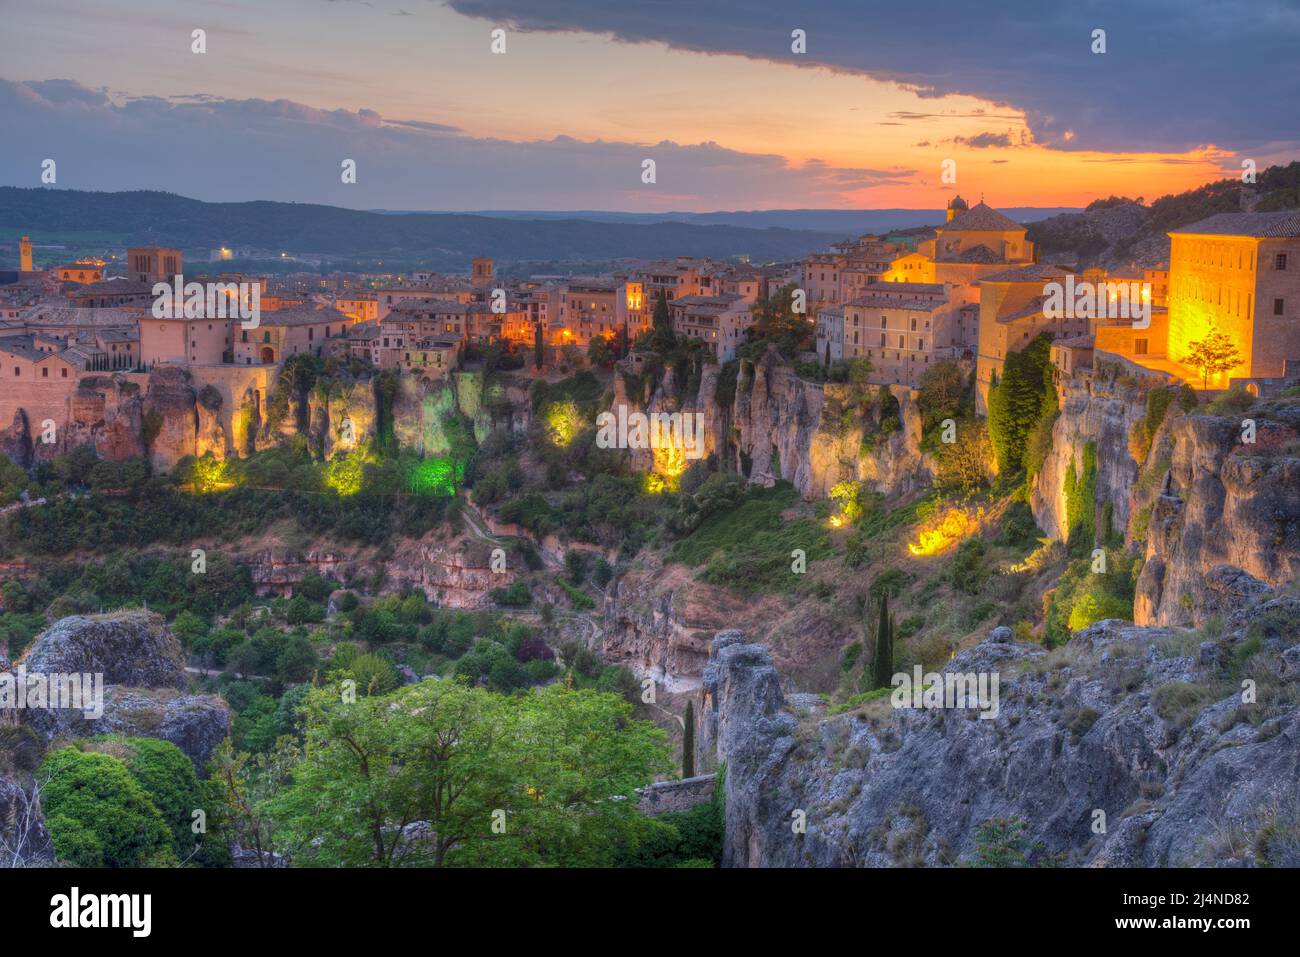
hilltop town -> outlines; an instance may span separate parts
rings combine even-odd
[[[236,454],[245,447],[232,414],[251,396],[264,403],[279,365],[296,355],[349,359],[431,380],[482,359],[485,349],[527,354],[525,369],[621,358],[652,329],[655,307],[662,299],[677,337],[700,342],[712,361],[729,363],[749,336],[764,303],[792,293],[791,309],[816,331],[812,351],[824,368],[852,358],[870,360],[869,383],[914,389],[931,366],[949,358],[976,369],[980,415],[1008,357],[1044,331],[1053,339],[1052,360],[1058,379],[1070,379],[1100,354],[1164,379],[1215,389],[1245,388],[1255,396],[1275,394],[1300,377],[1300,264],[1300,215],[1293,211],[1218,214],[1171,231],[1171,260],[1155,268],[1085,269],[1073,278],[1068,268],[1042,261],[1025,228],[986,204],[953,197],[945,221],[929,232],[860,237],[798,262],[758,265],[679,257],[594,276],[538,276],[498,283],[491,259],[474,259],[468,277],[418,272],[403,276],[307,273],[273,277],[228,273],[220,265],[232,250],[214,250],[214,261],[188,265],[177,248],[129,247],[118,261],[95,259],[35,266],[30,238],[19,239],[20,261],[0,289],[0,410],[12,451],[27,447],[43,421],[62,429],[74,419],[74,397],[82,383],[108,375],[146,387],[152,371],[168,367],[186,370],[195,392],[212,386],[223,398],[225,442],[217,454]],[[200,282],[222,291],[221,309],[189,308],[158,316],[156,284]],[[1189,361],[1194,345],[1215,330],[1232,340],[1235,362],[1208,370]],[[1097,289],[1089,309],[1049,309],[1051,283]],[[257,292],[259,315],[256,323],[240,319],[232,297],[240,284]],[[66,446],[56,441],[33,452],[48,455]]]

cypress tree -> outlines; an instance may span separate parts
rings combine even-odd
[[[874,664],[874,689],[889,687],[893,671],[893,634],[892,619],[888,611],[887,592],[881,592],[877,629]]]
[[[673,329],[665,294],[661,292],[656,301],[653,314],[653,323],[652,346],[655,350],[662,353],[670,351],[676,346],[676,339]]]
[[[694,736],[695,729],[693,701],[688,700],[685,711],[684,720],[684,728],[682,750],[682,775],[683,779],[695,776],[694,749]]]
[[[535,325],[534,356],[535,368],[540,371],[543,367],[544,355],[543,341],[541,324],[538,321]]]

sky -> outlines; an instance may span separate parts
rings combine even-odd
[[[997,206],[1074,206],[1113,194],[1153,198],[1240,173],[1244,159],[1263,167],[1300,157],[1300,4],[1292,0],[1084,0],[1080,2],[933,0],[916,6],[863,0],[613,0],[0,0],[0,185],[40,186],[43,160],[55,159],[56,189],[162,189],[205,200],[274,200],[402,210],[595,209],[647,212],[795,208],[938,208],[956,193]],[[195,29],[205,30],[206,52],[193,52]],[[343,182],[343,162],[355,161],[356,182]],[[644,161],[654,160],[654,182],[643,182]]]

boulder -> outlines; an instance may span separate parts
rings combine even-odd
[[[28,671],[48,674],[101,673],[105,683],[151,688],[166,687],[183,690],[188,687],[184,658],[178,643],[167,628],[163,616],[147,611],[123,611],[106,614],[67,617],[57,621],[36,638],[21,660]]]

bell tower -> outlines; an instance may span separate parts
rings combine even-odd
[[[33,272],[32,243],[29,236],[25,235],[20,238],[20,272]]]

